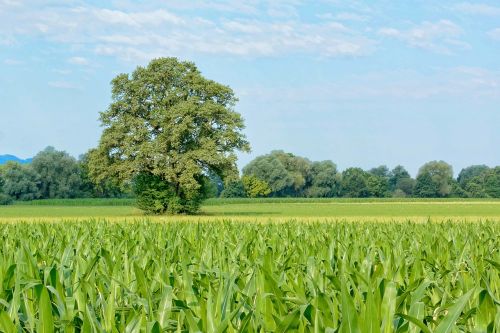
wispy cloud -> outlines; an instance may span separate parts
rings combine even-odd
[[[366,15],[361,15],[356,13],[350,12],[341,12],[336,14],[330,13],[326,13],[318,14],[317,17],[321,19],[340,21],[350,21],[363,22],[368,20],[370,18]]]
[[[70,64],[86,66],[87,65],[89,65],[89,60],[83,57],[78,57],[78,56],[76,57],[72,57],[68,59],[68,61]]]
[[[16,59],[6,58],[8,59],[4,59],[3,62],[5,65],[14,66],[23,64],[23,61]]]
[[[448,20],[442,20],[435,22],[424,22],[411,28],[406,30],[393,28],[382,28],[378,30],[379,35],[404,41],[410,46],[440,53],[451,53],[451,48],[459,46],[463,48],[468,46],[467,44],[459,39],[462,33],[462,29],[454,23]]]
[[[39,8],[35,11],[27,5],[12,12],[3,20],[0,12],[0,29],[15,35],[27,36],[34,35],[54,43],[66,44],[70,47],[83,47],[96,54],[112,56],[127,60],[142,61],[155,56],[177,55],[181,56],[200,53],[251,57],[274,56],[288,54],[306,54],[325,57],[350,56],[358,56],[368,54],[374,49],[375,41],[362,32],[347,27],[342,23],[332,20],[317,22],[305,22],[296,16],[295,7],[301,1],[264,1],[250,5],[237,1],[237,5],[245,9],[247,13],[260,13],[260,15],[239,16],[235,15],[226,16],[222,15],[216,18],[202,17],[183,12],[164,9],[144,10],[139,8],[113,9],[90,6],[53,5],[49,8]],[[88,61],[80,57],[69,58],[70,64],[85,65]],[[222,1],[210,8],[224,12],[227,1]],[[175,2],[168,4],[174,8],[191,8]],[[27,23],[12,29],[14,21]],[[201,7],[209,5],[198,2]]]
[[[51,81],[47,84],[51,87],[61,89],[72,89],[70,90],[76,89],[80,89],[81,87],[71,82],[65,81]]]
[[[492,16],[500,16],[500,7],[482,3],[478,3],[462,2],[464,3],[457,4],[454,8],[454,9],[464,13],[477,15]]]
[[[495,40],[500,41],[500,28],[495,28],[497,29],[494,29],[488,32],[488,34],[491,38]]]
[[[455,99],[476,100],[480,98],[489,98],[500,99],[500,72],[476,67],[456,67],[449,69],[437,69],[433,74],[424,74],[415,70],[399,70],[379,72],[373,72],[360,75],[352,75],[339,82],[332,82],[328,84],[278,87],[273,88],[265,87],[255,87],[239,93],[242,95],[246,95],[265,103],[274,101],[277,94],[289,102],[298,103],[307,103],[312,100],[332,105],[340,101],[349,101],[362,102],[378,100],[391,101],[397,101],[443,99]]]

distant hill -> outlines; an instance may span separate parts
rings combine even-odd
[[[33,160],[31,158],[27,159],[21,159],[13,155],[0,155],[0,165],[4,164],[10,161],[13,161],[18,162],[23,164],[28,163],[29,163]]]

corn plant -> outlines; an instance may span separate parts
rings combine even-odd
[[[388,223],[359,222],[307,223],[299,221],[280,223],[203,222],[155,223],[148,221],[129,223],[112,223],[104,221],[69,221],[61,223],[0,223],[0,332],[350,332],[397,333],[497,332],[500,326],[500,222],[465,223],[414,223],[407,221]]]

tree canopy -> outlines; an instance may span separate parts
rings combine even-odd
[[[39,176],[39,185],[40,196],[44,198],[74,198],[80,196],[79,192],[81,183],[81,178],[79,174],[80,170],[77,160],[65,152],[55,150],[55,148],[49,146],[44,150],[38,153],[33,159],[31,165],[33,169]]]
[[[452,193],[453,171],[452,166],[443,161],[432,161],[423,165],[419,170],[416,181],[415,190],[417,195],[423,197],[446,197]]]
[[[242,116],[233,110],[237,100],[231,88],[203,77],[195,65],[190,62],[181,62],[174,58],[160,58],[152,61],[145,67],[139,67],[130,75],[121,73],[112,82],[112,102],[108,109],[101,113],[100,120],[104,128],[98,147],[90,151],[89,156],[90,174],[96,183],[108,178],[118,179],[122,184],[139,179],[143,184],[146,179],[151,183],[163,182],[161,192],[168,192],[169,199],[158,199],[163,203],[156,212],[168,211],[174,213],[191,212],[198,207],[194,202],[199,202],[205,178],[211,171],[222,178],[237,173],[235,150],[249,151],[249,144],[242,133],[244,126]],[[138,196],[150,196],[150,191],[137,191]],[[142,185],[135,189],[145,189]]]

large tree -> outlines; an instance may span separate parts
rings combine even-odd
[[[98,147],[89,153],[90,174],[97,183],[109,178],[118,179],[121,183],[136,182],[135,187],[140,202],[151,204],[151,209],[144,208],[156,213],[170,212],[175,213],[192,212],[197,209],[204,192],[203,188],[207,175],[212,172],[223,178],[237,171],[235,150],[248,151],[250,146],[241,132],[244,127],[243,118],[233,109],[237,100],[231,88],[203,77],[195,65],[190,62],[181,62],[174,58],[160,58],[152,61],[145,67],[138,67],[131,75],[125,74],[118,75],[112,82],[112,102],[107,111],[101,113],[100,119],[104,128]]]
[[[453,175],[453,170],[451,165],[443,161],[432,161],[423,165],[419,170],[416,181],[415,190],[415,195],[422,197],[444,197],[448,196],[452,193]]]

